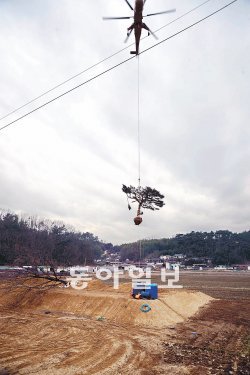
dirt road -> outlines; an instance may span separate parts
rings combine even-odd
[[[28,290],[8,293],[0,293],[0,306],[1,310],[0,321],[0,375],[18,374],[23,375],[33,374],[40,375],[89,375],[93,374],[106,375],[128,374],[143,375],[165,374],[178,375],[189,374],[193,375],[250,374],[249,355],[249,321],[250,299],[222,300],[212,300],[190,291],[183,291],[190,298],[195,295],[197,300],[205,298],[198,312],[185,316],[184,307],[181,308],[184,316],[177,324],[166,322],[160,326],[148,324],[142,324],[134,319],[118,319],[108,311],[119,302],[123,303],[126,286],[112,298],[106,297],[112,292],[106,287],[100,288],[97,284],[79,304],[76,292],[60,290],[29,294]],[[98,317],[101,310],[97,302],[101,295],[107,298],[106,314]],[[176,296],[169,294],[168,305],[176,308],[179,290]],[[62,300],[64,308],[60,308],[58,294],[64,296]],[[133,313],[128,310],[125,316]],[[165,319],[163,314],[159,320]]]

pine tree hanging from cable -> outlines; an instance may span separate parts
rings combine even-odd
[[[165,203],[163,202],[164,196],[160,192],[155,189],[150,187],[146,187],[144,188],[140,186],[136,188],[130,185],[129,187],[123,184],[122,191],[127,195],[128,203],[128,207],[130,211],[131,207],[129,203],[129,200],[133,203],[137,202],[138,204],[137,215],[134,219],[135,226],[141,224],[142,220],[141,215],[144,213],[140,211],[142,208],[146,209],[155,210],[159,210]]]
[[[135,225],[139,225],[142,223],[142,219],[141,215],[144,213],[140,210],[143,208],[153,210],[159,210],[164,204],[163,200],[164,196],[160,192],[153,188],[149,187],[144,187],[146,188],[141,187],[141,163],[140,140],[140,82],[139,55],[137,59],[138,64],[137,81],[137,120],[138,142],[138,187],[131,186],[127,187],[127,186],[123,184],[122,191],[127,195],[128,207],[130,211],[131,207],[129,203],[129,199],[132,203],[137,202],[138,204],[137,215],[134,219]]]

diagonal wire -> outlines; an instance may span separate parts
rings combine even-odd
[[[209,18],[225,9],[230,6],[234,3],[238,1],[239,0],[234,0],[229,3],[206,16],[192,24],[177,32],[164,39],[150,47],[144,50],[140,53],[140,55],[163,43],[189,29],[195,26]]]
[[[65,92],[50,100],[32,110],[12,121],[0,128],[0,131],[10,126],[20,120],[35,112],[53,102],[71,92],[86,84],[103,75],[124,64],[136,57],[136,55],[126,59],[102,72],[87,80]],[[191,28],[199,24],[209,18],[225,9],[234,3],[238,1],[239,0],[233,0],[231,2],[211,13],[205,17],[186,27],[155,44],[140,52],[140,56],[144,53],[169,40]]]
[[[197,6],[193,8],[189,11],[188,11],[171,21],[165,25],[154,31],[155,33],[163,29],[177,21],[189,14],[201,7],[212,0],[207,0]],[[149,36],[147,36],[143,38],[141,39],[143,39],[147,37]]]
[[[94,68],[108,60],[124,51],[133,45],[135,43],[131,43],[131,44],[118,51],[103,59],[89,67],[83,70],[64,81],[60,83],[48,90],[39,95],[22,105],[3,116],[1,118],[0,116],[0,121],[6,118],[32,103],[39,99],[58,88],[69,82],[79,76]],[[189,14],[190,13],[201,7],[212,0],[206,0],[206,1],[197,6],[189,11],[176,18],[172,21],[163,26],[153,32],[157,32],[168,26]],[[149,37],[148,36],[148,35],[142,38],[140,39],[142,40]]]

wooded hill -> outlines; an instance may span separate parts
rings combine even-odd
[[[93,262],[102,252],[102,244],[97,237],[90,233],[85,233],[75,232],[74,229],[67,227],[61,222],[53,222],[49,220],[40,220],[34,217],[20,218],[16,214],[0,212],[0,265],[65,265],[88,264]]]
[[[215,232],[193,232],[186,234],[178,234],[172,238],[168,238],[149,240],[144,240],[141,242],[126,244],[119,246],[117,250],[119,251],[122,260],[128,259],[137,260],[140,258],[140,252],[142,258],[156,258],[162,255],[168,255],[183,254],[190,258],[211,258],[213,265],[224,264],[228,265],[235,264],[244,264],[250,261],[250,231],[246,231],[241,233],[233,233],[227,230],[220,230]]]
[[[105,244],[94,235],[88,232],[84,233],[78,232],[62,223],[63,222],[53,222],[49,220],[40,220],[34,217],[30,217],[22,218],[17,215],[12,213],[0,212],[0,265],[81,265],[93,263],[94,259],[100,258],[101,254],[106,250],[110,253],[117,253],[122,262],[128,259],[134,261],[147,258],[157,258],[161,255],[168,255],[183,254],[190,258],[211,258],[214,265],[223,264],[244,264],[250,261],[250,231],[246,231],[241,233],[233,233],[227,230],[222,230],[214,232],[193,232],[186,234],[178,234],[172,238],[157,239],[125,244],[118,246],[114,246],[110,243]]]

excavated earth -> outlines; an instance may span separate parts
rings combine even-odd
[[[90,281],[87,289],[77,290],[70,288],[42,288],[41,281],[30,281],[21,285],[2,281],[0,291],[0,375],[23,374],[52,375],[115,374],[138,374],[142,375],[171,374],[250,374],[249,359],[249,322],[250,300],[218,300],[198,291],[183,289],[160,291],[158,300],[152,301],[131,300],[130,293],[131,284],[125,284],[117,291],[97,280]],[[141,312],[140,307],[145,302],[150,305],[151,311],[147,313]]]

